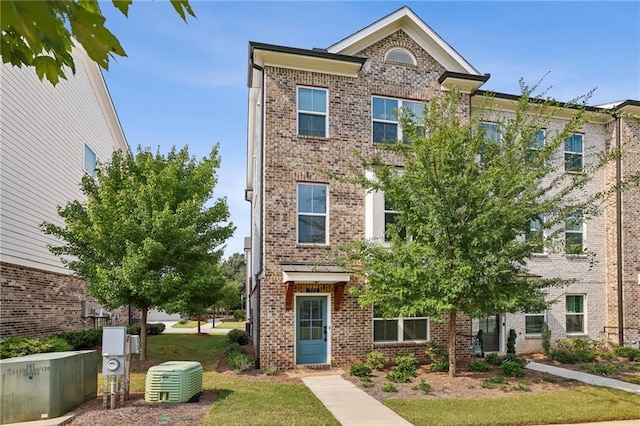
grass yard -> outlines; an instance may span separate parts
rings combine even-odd
[[[243,322],[222,322],[222,323],[218,325],[217,324],[215,328],[228,329],[240,329],[244,330],[246,326],[245,324],[247,323]]]
[[[173,325],[172,324],[172,328],[196,328],[199,322],[195,321],[189,321],[181,325],[179,322],[178,322]],[[202,325],[207,324],[207,321],[200,321],[201,326]]]
[[[640,419],[640,396],[625,392],[607,388],[593,387],[582,387],[577,389],[537,395],[522,395],[500,398],[468,399],[447,399],[431,400],[417,399],[409,400],[391,399],[384,401],[384,404],[417,426],[428,425],[445,425],[458,426],[555,424]]]

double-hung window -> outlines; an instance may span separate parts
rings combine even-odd
[[[83,167],[84,171],[90,175],[96,178],[97,157],[96,153],[86,144],[84,144]]]
[[[585,297],[584,295],[566,295],[566,330],[567,334],[585,334],[585,309],[584,305]]]
[[[297,190],[297,242],[303,244],[328,244],[328,227],[327,204],[328,186],[323,184],[317,184],[299,183]]]
[[[525,335],[540,335],[542,331],[542,327],[546,320],[546,311],[542,312],[536,313],[525,313]]]
[[[584,253],[584,223],[582,210],[577,210],[565,218],[565,252],[572,255]]]
[[[429,337],[428,334],[429,329],[427,317],[415,317],[405,318],[399,317],[390,319],[380,318],[374,318],[374,342],[400,342],[423,341],[427,341]]]
[[[534,135],[531,141],[529,146],[529,150],[527,154],[527,160],[530,162],[535,160],[538,154],[538,151],[543,148],[545,140],[545,134],[544,130],[538,130]]]
[[[501,139],[501,127],[499,124],[487,122],[481,122],[481,126],[484,130],[484,139],[488,141],[492,141],[498,143]]]
[[[327,137],[328,131],[327,129],[328,123],[327,89],[323,89],[304,87],[298,87],[297,107],[298,111],[298,134],[306,136]]]
[[[543,232],[544,215],[540,215],[538,218],[530,220],[529,231],[525,235],[525,241],[534,241],[533,253],[538,254],[544,253],[544,230]]]
[[[424,103],[420,102],[389,98],[379,97],[373,97],[372,102],[372,140],[376,143],[394,143],[397,141],[403,141],[408,142],[407,138],[403,137],[402,127],[399,121],[398,116],[402,114],[410,114],[417,127],[417,132],[420,136],[424,134],[424,130],[422,126],[422,120],[424,108]]]
[[[404,317],[390,318],[386,319],[378,312],[374,308],[374,342],[400,342],[423,341],[429,340],[429,330],[428,317],[420,315],[421,316],[402,318]]]
[[[396,222],[401,213],[397,208],[394,203],[386,198],[384,200],[384,241],[391,241],[391,234],[393,226]],[[396,229],[402,239],[406,237],[406,228]]]
[[[564,149],[565,171],[579,173],[583,171],[583,135],[579,134],[575,134],[564,141]]]

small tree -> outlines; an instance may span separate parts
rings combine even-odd
[[[97,179],[85,174],[80,188],[87,198],[85,202],[71,201],[64,207],[59,207],[58,212],[64,222],[64,227],[47,222],[42,225],[43,231],[64,241],[64,245],[50,248],[51,252],[60,257],[66,266],[88,282],[88,292],[108,308],[130,305],[141,310],[141,360],[146,360],[146,323],[148,309],[167,305],[172,302],[185,302],[187,307],[213,283],[217,282],[211,267],[219,261],[222,244],[233,234],[234,225],[224,223],[230,217],[225,199],[218,199],[209,205],[217,179],[215,173],[220,163],[217,145],[208,156],[198,161],[190,156],[186,147],[177,152],[174,147],[167,156],[140,149],[135,156],[115,151],[110,162],[97,168]]]
[[[507,353],[510,354],[515,354],[516,352],[515,346],[516,342],[517,335],[515,330],[514,329],[510,329],[508,334],[507,341]]]
[[[387,317],[429,315],[435,320],[449,319],[449,374],[455,376],[457,322],[459,313],[475,318],[484,317],[500,312],[537,312],[545,310],[544,291],[550,287],[566,285],[568,281],[560,278],[541,279],[526,272],[527,259],[544,243],[550,245],[562,231],[565,219],[578,209],[586,217],[593,213],[603,194],[585,194],[583,188],[607,158],[605,154],[596,165],[585,166],[581,175],[565,174],[557,155],[562,152],[565,140],[579,129],[586,120],[584,107],[578,107],[562,129],[556,132],[548,131],[543,145],[538,144],[537,135],[560,112],[558,104],[541,96],[531,99],[533,89],[521,83],[522,94],[512,114],[506,115],[492,109],[490,97],[485,100],[485,107],[469,119],[460,119],[467,107],[458,91],[452,91],[440,99],[433,99],[426,104],[420,122],[409,112],[400,111],[398,115],[408,143],[378,144],[388,152],[372,158],[361,157],[363,168],[355,171],[352,181],[360,184],[368,191],[379,191],[400,213],[388,228],[389,248],[377,241],[357,242],[344,246],[341,261],[347,267],[365,278],[364,288],[351,288],[362,306],[374,306]],[[489,138],[482,123],[488,116],[500,126],[500,138]],[[531,222],[543,216],[540,233],[531,234]],[[543,240],[543,229],[550,236]]]
[[[549,327],[547,322],[545,321],[542,326],[541,331],[541,343],[543,352],[545,356],[548,356],[550,352],[551,346],[551,331]]]

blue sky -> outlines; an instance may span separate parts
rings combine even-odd
[[[523,77],[527,83],[535,83],[547,73],[543,86],[550,87],[549,95],[564,102],[597,88],[590,104],[594,105],[624,99],[640,99],[640,2],[545,1],[533,2],[460,2],[454,1],[392,2],[388,1],[314,2],[191,1],[196,17],[185,24],[166,1],[136,2],[131,6],[127,20],[106,1],[102,6],[110,29],[120,40],[129,57],[117,59],[104,75],[128,142],[134,151],[138,145],[167,152],[172,146],[189,146],[189,152],[197,157],[208,155],[214,144],[219,143],[222,161],[214,196],[227,198],[236,232],[225,248],[226,255],[243,251],[243,237],[249,236],[249,203],[244,200],[246,139],[248,42],[253,41],[301,48],[328,47],[405,5],[410,8],[481,73],[490,73],[491,77],[482,89],[519,94],[518,80]]]

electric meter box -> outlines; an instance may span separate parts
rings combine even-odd
[[[119,375],[124,374],[125,370],[127,328],[122,326],[118,327],[103,327],[103,334],[102,350],[103,360],[103,366],[102,371],[103,375]]]

